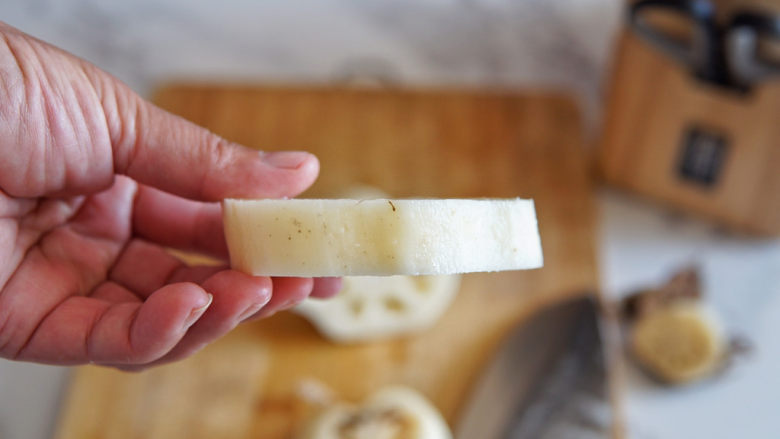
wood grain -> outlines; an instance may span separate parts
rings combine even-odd
[[[155,99],[162,106],[235,141],[264,150],[306,148],[321,158],[321,177],[305,196],[325,196],[357,182],[375,185],[396,196],[463,197],[528,197],[536,200],[545,258],[543,270],[466,275],[455,303],[435,327],[417,336],[353,346],[338,346],[323,340],[305,320],[288,312],[240,328],[186,361],[137,374],[128,374],[96,367],[78,368],[64,403],[57,438],[291,438],[310,414],[311,408],[299,395],[300,384],[313,379],[333,389],[340,398],[358,401],[385,384],[407,384],[426,394],[450,422],[456,418],[474,380],[507,330],[544,304],[595,289],[597,280],[594,246],[594,215],[577,110],[569,98],[544,94],[517,95],[481,92],[231,87],[184,85],[163,88]]]
[[[780,113],[780,85],[771,82],[758,86],[749,96],[704,84],[693,79],[686,70],[629,32],[624,32],[619,39],[613,70],[599,161],[601,174],[607,182],[642,194],[680,209],[713,219],[736,230],[757,234],[776,235],[780,233],[780,150],[777,143],[780,127],[776,119]],[[707,187],[681,179],[678,170],[684,133],[692,126],[703,127],[725,137],[727,146],[723,168],[715,185]]]

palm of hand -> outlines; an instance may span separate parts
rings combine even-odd
[[[106,314],[108,302],[122,302],[128,305],[114,308],[111,313],[124,312],[137,313],[142,299],[118,282],[110,279],[109,274],[131,236],[131,214],[136,185],[127,179],[121,179],[111,190],[95,195],[62,198],[18,199],[0,194],[0,213],[4,219],[0,226],[0,252],[5,263],[0,271],[1,308],[3,327],[0,331],[0,350],[7,357],[44,361],[79,362],[92,357],[91,353],[99,342],[99,333],[76,327],[85,324],[91,324],[105,318],[107,323],[111,316]],[[94,334],[86,339],[73,339],[90,333]],[[82,300],[87,297],[100,298],[105,300]]]

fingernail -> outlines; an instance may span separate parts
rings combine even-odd
[[[310,154],[305,152],[293,151],[283,151],[279,152],[275,152],[265,153],[261,152],[262,160],[267,163],[277,168],[284,169],[293,170],[297,169],[309,158]]]
[[[269,300],[260,303],[256,303],[250,306],[243,312],[239,315],[238,320],[242,322],[248,318],[252,316],[258,312],[266,306]]]
[[[213,300],[213,296],[207,292],[208,299],[206,304],[192,310],[187,318],[184,323],[184,329],[187,329],[195,323],[205,312],[209,307]]]

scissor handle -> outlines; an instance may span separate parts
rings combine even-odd
[[[715,21],[715,13],[713,5],[707,0],[641,0],[631,5],[629,9],[629,22],[638,35],[662,51],[685,65],[691,67],[698,76],[705,79],[718,80],[720,74],[718,65],[718,31]],[[688,18],[694,22],[693,42],[685,42],[663,31],[656,28],[645,20],[643,16],[647,11],[670,11]]]
[[[743,86],[748,86],[758,81],[775,76],[780,76],[780,60],[775,60],[764,57],[759,53],[758,46],[760,39],[773,39],[780,43],[780,17],[773,14],[756,10],[742,10],[733,16],[728,26],[726,37],[726,49],[728,53],[728,66],[733,79]]]

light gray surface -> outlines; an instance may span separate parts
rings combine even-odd
[[[656,385],[632,367],[628,368],[626,404],[631,437],[635,439],[714,438],[780,438],[780,419],[777,415],[780,399],[780,344],[777,337],[780,332],[780,240],[752,240],[731,236],[705,222],[688,219],[618,193],[606,192],[600,198],[601,214],[600,231],[602,282],[607,294],[617,297],[640,287],[662,283],[675,271],[689,263],[700,266],[706,302],[719,316],[728,335],[737,335],[746,339],[754,347],[751,353],[738,359],[725,374],[704,382],[676,389],[666,389]]]
[[[70,369],[62,367],[47,366],[7,361],[0,358],[0,439],[42,439],[50,437],[54,427],[53,423],[57,415],[60,396],[66,384]]]
[[[486,84],[503,87],[533,84],[567,89],[579,94],[590,108],[597,108],[600,82],[620,13],[617,0],[300,0],[294,1],[204,0],[3,0],[0,4],[0,19],[98,64],[144,94],[161,82],[172,78],[327,82],[357,75],[380,76],[396,82],[422,84]]]

